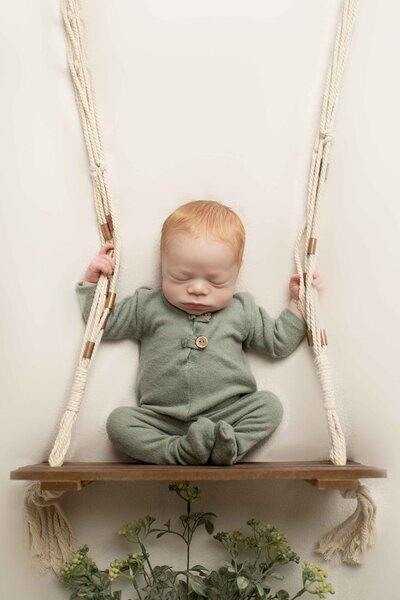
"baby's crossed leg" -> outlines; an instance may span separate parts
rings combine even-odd
[[[134,459],[144,462],[158,464],[174,464],[197,465],[209,463],[219,465],[230,465],[238,461],[254,446],[260,441],[269,437],[281,422],[283,409],[279,398],[269,391],[257,391],[228,401],[214,410],[200,416],[191,423],[177,420],[157,413],[148,408],[124,406],[114,409],[107,421],[108,436],[115,446]]]
[[[270,391],[259,390],[236,399],[220,408],[207,413],[206,416],[216,423],[215,434],[215,443],[210,458],[210,464],[229,465],[239,461],[259,442],[269,437],[281,422],[283,414],[283,407],[278,397]]]
[[[163,415],[159,415],[150,409],[139,407],[122,406],[113,410],[107,421],[107,433],[114,445],[133,459],[148,463],[159,464],[173,464],[194,465],[205,464],[209,459],[215,440],[214,434],[215,424],[209,419],[205,417],[200,417],[192,423],[186,423]]]

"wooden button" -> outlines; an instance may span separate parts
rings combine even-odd
[[[207,337],[204,336],[200,336],[196,338],[195,342],[197,347],[202,348],[204,348],[208,346],[208,341]]]
[[[209,320],[211,319],[212,315],[212,313],[210,312],[205,312],[204,315],[204,317],[208,319]]]

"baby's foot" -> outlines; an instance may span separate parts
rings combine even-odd
[[[233,465],[237,458],[237,445],[234,430],[232,426],[221,419],[215,426],[215,443],[211,453],[210,462],[217,465]]]
[[[206,464],[209,458],[215,442],[215,423],[206,417],[199,417],[197,421],[193,422],[190,426],[186,435],[182,438],[180,446],[180,453],[187,464]]]

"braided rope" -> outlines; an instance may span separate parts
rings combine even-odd
[[[104,331],[102,327],[110,309],[105,306],[108,293],[114,292],[120,264],[120,239],[118,223],[109,192],[107,182],[103,148],[94,95],[91,85],[87,60],[84,21],[81,16],[79,0],[61,0],[61,8],[67,39],[67,54],[76,102],[80,117],[89,160],[89,170],[91,177],[97,221],[101,245],[111,238],[105,236],[102,225],[107,224],[111,226],[114,248],[110,255],[115,255],[115,268],[112,276],[108,278],[102,275],[99,280],[87,323],[69,400],[59,426],[59,431],[49,458],[49,466],[62,466],[71,441],[72,430],[78,415],[84,394],[89,370],[101,341]],[[90,359],[84,356],[87,343],[93,341],[94,345]]]
[[[80,15],[79,0],[61,0],[61,9],[67,40],[67,54],[76,102],[80,118],[89,160],[89,171],[91,178],[96,215],[101,245],[112,238],[115,249],[109,254],[115,258],[115,268],[110,278],[101,275],[97,285],[85,331],[68,402],[64,413],[60,421],[58,433],[49,457],[49,463],[51,467],[61,466],[70,445],[73,427],[77,418],[85,391],[89,370],[95,356],[104,332],[103,326],[111,309],[106,306],[108,295],[114,292],[120,264],[120,239],[118,223],[107,184],[103,147],[94,96],[90,83],[89,70],[87,61],[84,22]],[[24,498],[24,513],[25,529],[30,547],[33,565],[40,575],[51,568],[57,573],[61,565],[67,560],[75,545],[75,536],[71,526],[58,500],[64,492],[50,492],[41,490],[40,484],[36,483],[26,487]],[[91,345],[90,358],[86,356],[87,343]]]
[[[300,276],[299,300],[298,305],[311,334],[312,346],[317,373],[322,388],[323,404],[326,411],[328,427],[331,441],[330,460],[337,465],[343,465],[347,463],[345,438],[337,415],[334,385],[325,345],[323,345],[317,315],[319,314],[318,295],[311,284],[316,264],[317,254],[316,249],[309,250],[309,242],[311,238],[317,239],[318,221],[318,213],[326,178],[335,117],[339,99],[342,78],[358,9],[358,0],[344,0],[340,19],[337,29],[333,53],[325,84],[319,128],[315,138],[308,184],[308,192],[306,212],[306,220],[299,233],[295,245],[295,261],[297,272]],[[326,533],[321,539],[316,550],[327,560],[337,559],[350,565],[360,564],[365,550],[374,543],[376,532],[376,507],[368,488],[358,482],[356,490],[340,490],[343,498],[354,498],[358,501],[355,511],[345,521]],[[304,237],[303,260],[299,248]]]
[[[317,238],[318,220],[318,213],[328,166],[330,148],[333,137],[333,126],[338,103],[342,78],[350,44],[351,36],[357,14],[358,0],[344,0],[340,19],[337,28],[334,49],[325,84],[319,128],[316,135],[309,174],[306,220],[300,231],[295,244],[295,262],[297,271],[300,276],[300,285],[298,306],[311,333],[312,345],[317,373],[322,387],[323,403],[326,413],[332,448],[330,454],[331,461],[337,465],[345,465],[347,461],[346,454],[346,444],[337,413],[333,380],[325,346],[321,343],[321,332],[318,322],[318,295],[311,284],[316,264],[317,254],[308,252],[310,238]],[[304,254],[302,259],[300,253],[300,246],[304,237]]]

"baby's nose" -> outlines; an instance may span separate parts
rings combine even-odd
[[[203,294],[207,293],[207,287],[205,282],[200,280],[192,282],[188,289],[189,293],[199,294]]]

